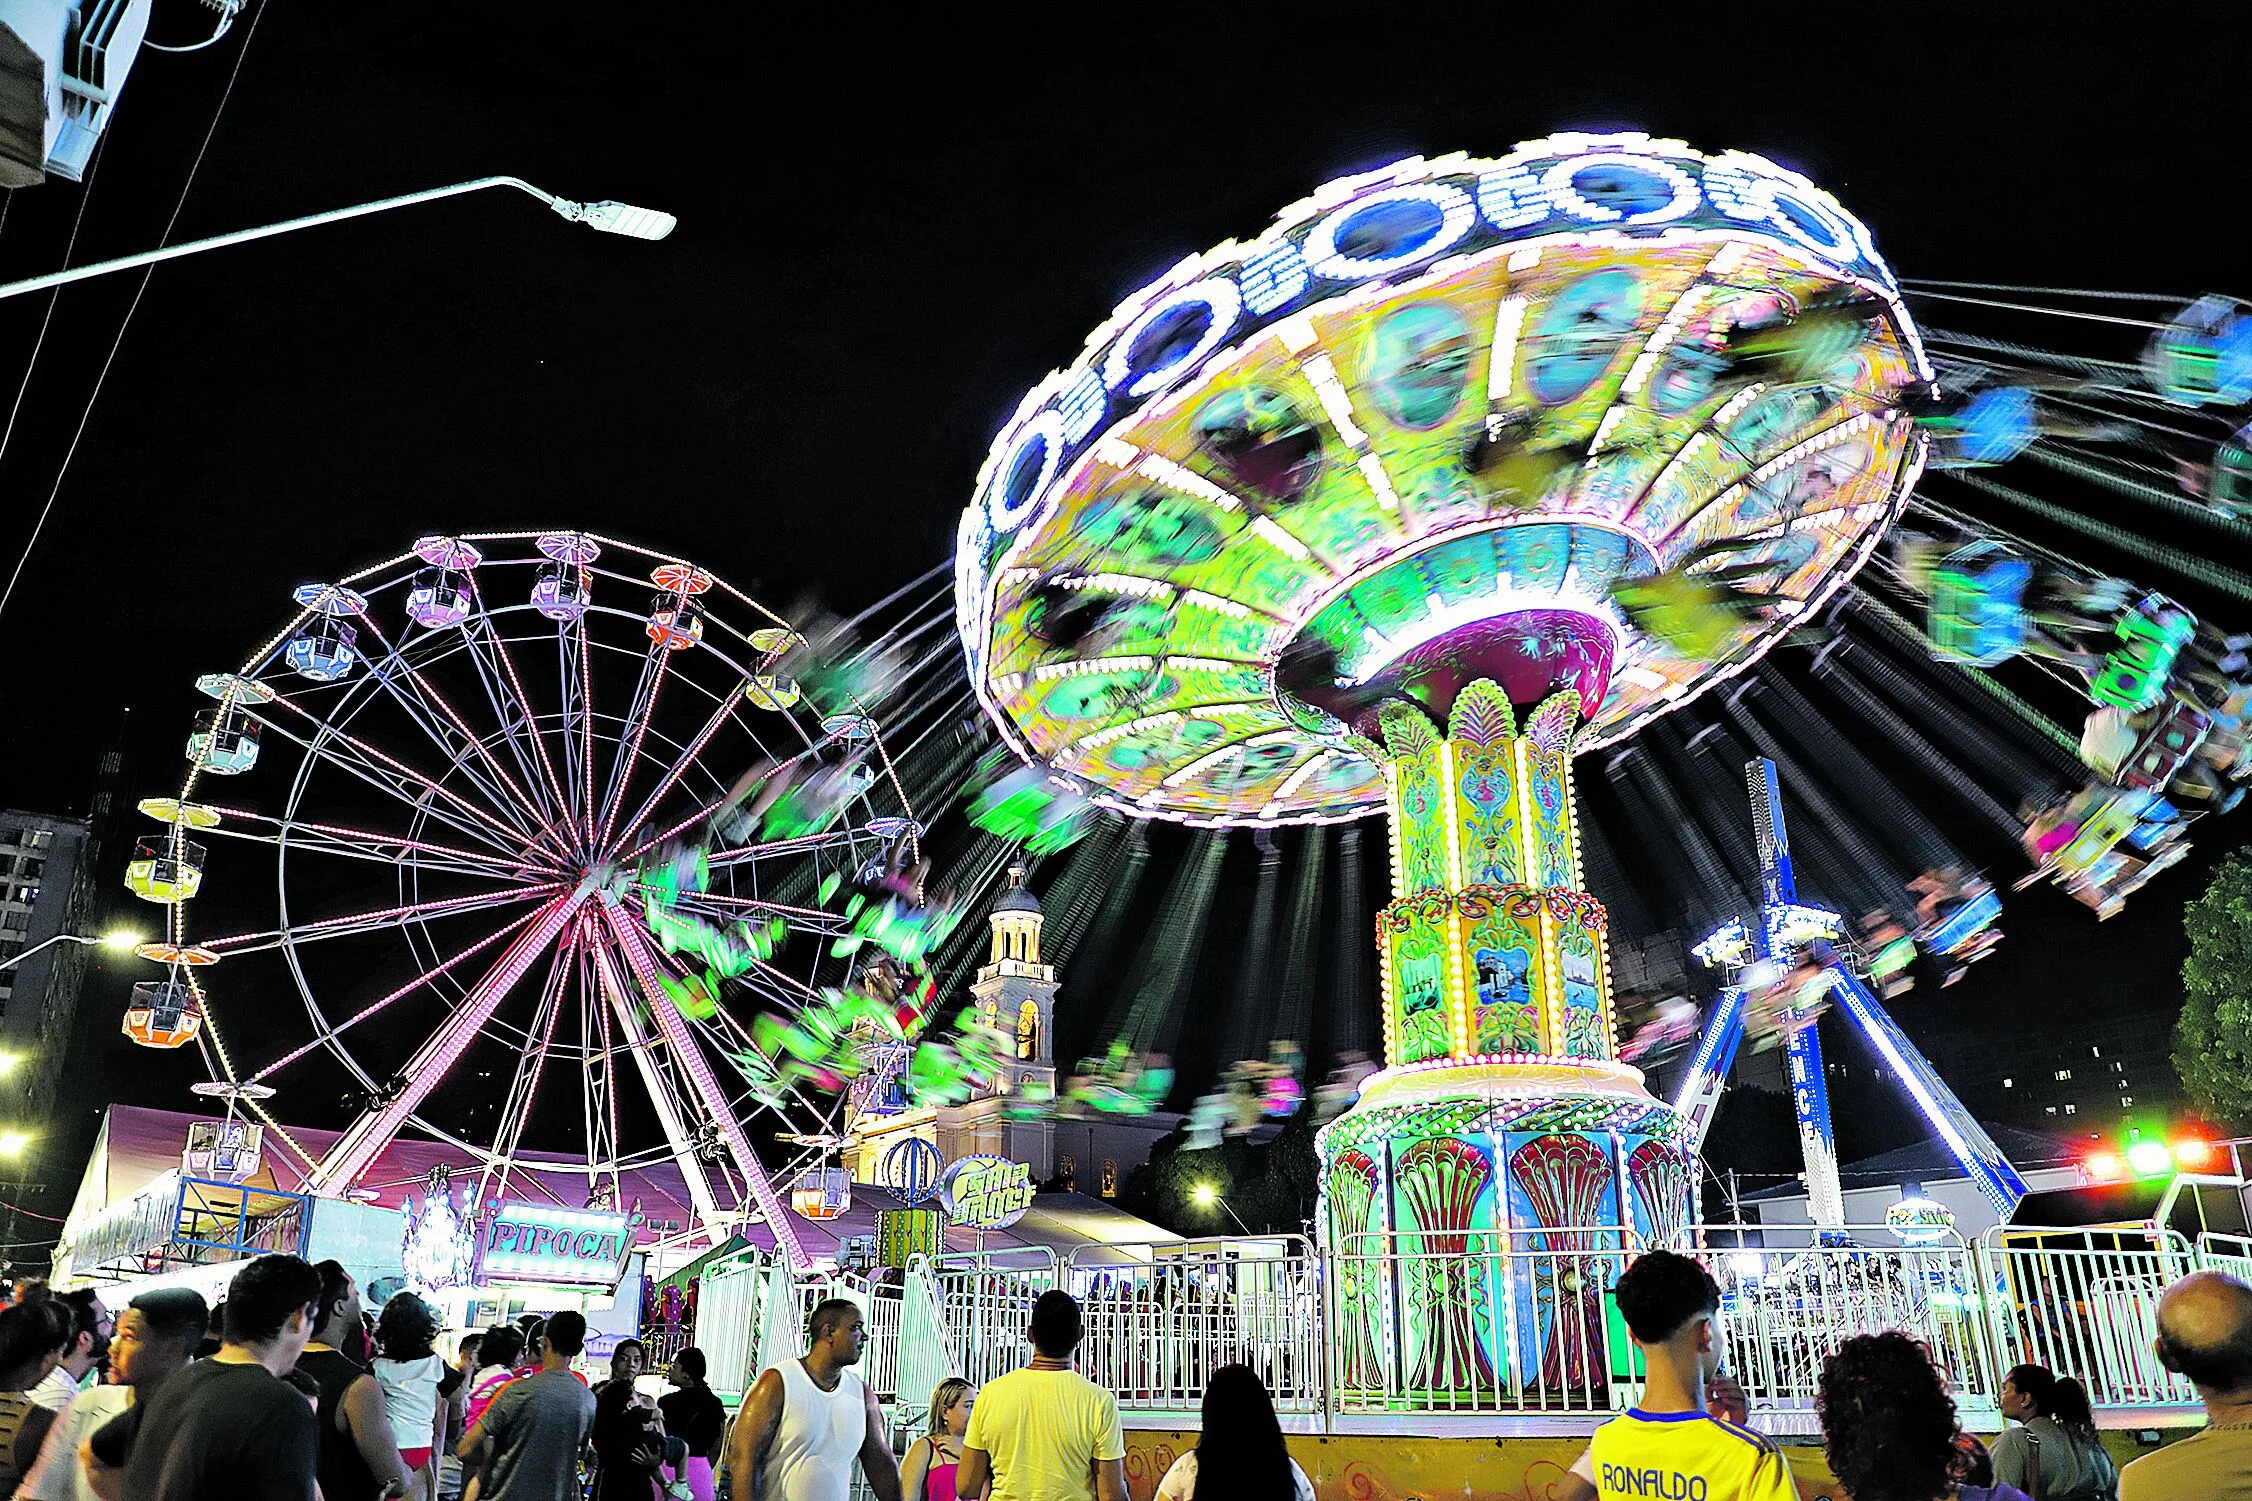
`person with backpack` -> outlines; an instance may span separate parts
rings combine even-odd
[[[1990,1450],[1997,1482],[2020,1489],[2037,1501],[2109,1501],[2117,1487],[2117,1472],[2096,1434],[2091,1405],[2082,1384],[2071,1378],[2060,1378],[2042,1365],[2022,1364],[2009,1370],[1998,1398],[2003,1417],[2017,1424],[1998,1437]]]

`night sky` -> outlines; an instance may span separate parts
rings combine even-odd
[[[684,554],[777,604],[809,592],[856,609],[943,560],[984,449],[1025,388],[1066,360],[1120,297],[1195,249],[1257,232],[1277,209],[1330,177],[1414,151],[1493,153],[1555,129],[1625,127],[1762,152],[1815,177],[1866,222],[1901,275],[2182,293],[2249,290],[2231,203],[2243,197],[2250,30],[2230,7],[2173,6],[2129,24],[2117,8],[1995,5],[1732,11],[1658,31],[1624,8],[1563,7],[1561,22],[1526,23],[1522,7],[1191,5],[983,18],[980,8],[724,7],[663,7],[254,4],[228,40],[203,53],[140,58],[89,182],[15,192],[0,231],[0,280],[55,269],[76,226],[75,264],[153,245],[172,212],[236,60],[248,53],[174,232],[185,239],[492,173],[516,173],[566,197],[616,198],[678,213],[680,229],[654,246],[568,226],[522,195],[490,193],[171,264],[155,272],[7,614],[9,734],[0,738],[0,803],[82,812],[100,747],[129,715],[127,799],[174,788],[198,672],[231,666],[287,618],[289,587],[389,556],[422,531],[585,526]],[[2252,817],[2199,825],[2196,855],[2105,925],[2052,889],[2012,900],[2002,954],[1947,998],[2004,1030],[2126,1007],[2168,1022],[2178,990],[2179,905]],[[61,294],[0,470],[0,570],[12,566],[50,489],[139,278],[131,273]],[[0,303],[0,398],[12,400],[49,306],[42,295]],[[209,15],[185,0],[158,0],[157,38],[191,40]],[[114,1007],[123,977],[95,971],[85,1004]]]

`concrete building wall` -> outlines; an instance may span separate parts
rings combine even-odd
[[[72,1034],[87,956],[84,945],[61,942],[0,971],[0,1051],[17,1061],[0,1076],[0,1124],[35,1132],[52,1117],[65,1051]],[[88,828],[82,820],[0,808],[0,962],[17,957],[64,932],[82,932],[92,896],[85,858]]]

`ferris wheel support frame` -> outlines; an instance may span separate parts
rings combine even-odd
[[[668,1081],[664,1078],[634,1008],[639,998],[635,987],[621,972],[613,944],[590,942],[599,986],[656,1112],[674,1162],[683,1177],[694,1209],[717,1243],[739,1215],[720,1206],[699,1157],[697,1145]]]
[[[753,1200],[794,1271],[811,1271],[812,1259],[801,1244],[730,1100],[683,1016],[658,983],[661,962],[644,930],[611,892],[601,895],[601,915],[635,976],[656,1027],[701,1106],[727,1146]]]
[[[487,1022],[536,957],[553,943],[592,893],[591,880],[552,900],[400,1071],[398,1092],[357,1118],[306,1178],[306,1189],[318,1195],[348,1187],[362,1175],[451,1068],[455,1060],[481,1034]]]

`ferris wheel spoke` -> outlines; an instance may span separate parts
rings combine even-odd
[[[576,958],[577,932],[567,927],[553,954],[532,1023],[538,1041],[520,1052],[501,1111],[500,1129],[495,1138],[493,1157],[487,1160],[478,1189],[477,1202],[484,1203],[507,1196],[512,1169],[533,1109]],[[497,1167],[498,1184],[493,1183]]]
[[[481,597],[477,622],[501,667],[523,730],[522,740],[528,740],[539,768],[540,778],[551,796],[554,819],[566,819],[571,806],[538,725],[539,721],[507,646],[497,627],[483,608]],[[512,734],[511,745],[521,764],[523,754],[520,740]],[[496,695],[495,708],[506,725],[507,715]],[[478,661],[482,673],[484,665],[481,657]],[[527,780],[533,779],[527,768]]]
[[[399,686],[398,675],[409,671],[385,642],[385,656],[368,658],[369,678],[379,686],[385,698],[396,706],[446,758],[450,766],[495,808],[506,809],[507,800],[500,786],[489,779],[481,767],[472,764],[470,749],[433,718],[428,705],[407,694]],[[513,832],[529,840],[531,828],[518,825]]]
[[[665,830],[648,836],[621,858],[620,863],[631,863],[658,846],[699,824],[705,823],[724,810],[743,801],[752,782],[749,776]],[[831,732],[790,757],[766,766],[757,779],[762,782],[787,774],[794,774],[799,764],[815,761],[822,750],[837,743],[840,735]],[[646,807],[636,820],[649,811]]]
[[[467,654],[494,720],[500,742],[505,746],[535,816],[544,824],[554,825],[563,815],[541,774],[537,759],[526,746],[538,744],[538,728],[520,694],[510,691],[505,672],[497,670],[485,653],[500,651],[497,630],[480,615],[473,625],[463,626]]]
[[[486,879],[532,881],[544,868],[523,860],[505,861],[476,852],[407,837],[334,825],[318,824],[238,809],[214,807],[224,817],[268,822],[275,827],[272,833],[228,828],[222,824],[200,832],[206,837],[231,838],[275,846],[286,845],[293,851],[320,853],[396,866],[411,862],[418,871],[438,871]]]
[[[764,843],[735,846],[711,852],[705,857],[710,869],[730,869],[764,860],[844,846],[850,847],[860,835],[850,829],[833,829],[817,833]]]
[[[653,814],[665,796],[671,791],[688,768],[704,751],[715,734],[734,717],[738,705],[743,701],[739,686],[730,692],[700,730],[674,760],[656,787],[643,801],[633,816],[625,821],[625,827],[630,831],[638,827]]]
[[[583,889],[574,889],[553,897],[403,1067],[396,1079],[383,1084],[379,1104],[356,1119],[306,1180],[309,1192],[335,1192],[356,1182],[489,1022],[503,1000],[541,952],[556,941],[589,894]]]
[[[643,930],[611,900],[605,899],[598,913],[615,940],[640,990],[654,1023],[705,1116],[715,1124],[772,1235],[793,1268],[804,1270],[812,1264],[788,1219],[710,1063],[679,1009],[670,1003],[659,982],[660,963]]]
[[[536,841],[550,837],[550,822],[494,755],[483,737],[476,733],[446,699],[384,634],[372,617],[363,612],[360,617],[384,649],[384,661],[396,669],[396,673],[378,670],[376,662],[370,661],[371,672],[398,704],[467,775],[471,775],[467,761],[428,712],[434,709],[507,793],[506,799],[491,793],[497,807],[512,803],[525,820],[524,831]],[[402,672],[421,702],[420,708],[399,688],[397,674]]]
[[[407,922],[439,916],[452,916],[546,898],[551,899],[566,889],[557,882],[496,893],[487,893],[415,903],[337,917],[279,929],[229,935],[204,940],[201,946],[226,956],[399,927]]]
[[[589,1086],[600,1084],[600,1096],[589,1096],[587,1140],[591,1163],[611,1162],[611,1191],[614,1200],[617,1190],[617,1160],[622,1152],[617,1103],[617,1045],[611,1015],[604,998],[599,970],[594,960],[595,943],[590,939],[580,945],[580,972],[582,1016],[588,1018],[581,1035],[591,1038],[598,1029],[602,1042],[597,1078],[597,1059],[588,1058]],[[589,1171],[589,1197],[596,1189],[596,1175]]]
[[[668,904],[697,916],[721,923],[739,922],[753,916],[768,915],[790,919],[794,925],[804,931],[833,935],[848,931],[849,923],[840,913],[751,897],[736,897],[707,892],[666,895]]]
[[[594,962],[608,1010],[648,1094],[698,1214],[716,1240],[731,1217],[719,1205],[681,1105],[660,1069],[654,1046],[636,1014],[635,991],[625,975],[614,943],[602,942],[593,946]],[[671,1004],[660,994],[648,1000],[647,1007],[653,1016]]]
[[[583,822],[585,843],[591,848],[595,835],[596,803],[595,785],[596,771],[593,694],[591,679],[591,657],[584,613],[575,625],[579,726],[580,774],[575,805]]]
[[[661,644],[652,643],[650,660],[654,664],[646,669],[632,709],[628,715],[604,804],[597,844],[608,845],[634,771],[640,759],[644,741],[658,703],[672,653]]]
[[[343,1035],[396,1002],[452,970],[457,965],[501,941],[533,921],[539,915],[535,911],[515,919],[435,965],[423,971],[407,982],[334,1026],[321,1026],[312,1039],[280,1057],[251,1076],[250,1082],[260,1082],[316,1049],[336,1043]]]
[[[520,855],[533,843],[525,831],[498,820],[486,810],[429,775],[310,714],[301,706],[279,697],[271,702],[282,704],[314,725],[311,739],[246,705],[244,711],[252,719],[319,759],[398,800],[427,808],[431,816],[469,837],[475,838],[510,856]],[[453,811],[441,811],[440,801]]]

